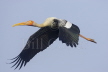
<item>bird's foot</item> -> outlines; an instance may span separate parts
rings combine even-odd
[[[97,43],[94,39],[88,38],[87,39],[87,40],[92,42]]]

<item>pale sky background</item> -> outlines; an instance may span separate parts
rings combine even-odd
[[[0,0],[0,72],[108,72],[108,0]],[[31,35],[39,29],[40,28],[28,26],[22,26],[12,27],[12,25],[21,22],[32,20],[38,23],[42,23],[47,17],[56,17],[61,19],[65,19],[75,24],[80,27],[81,33],[81,34],[87,37],[95,39],[97,42],[97,44],[92,43],[81,38],[79,38],[79,45],[75,48],[67,47],[66,44],[62,44],[58,39],[50,46],[45,50],[44,51],[39,53],[24,67],[20,70],[12,68],[9,68],[14,64],[5,64],[11,62],[11,60],[7,60],[16,57],[22,50],[26,43],[26,42],[30,35]]]

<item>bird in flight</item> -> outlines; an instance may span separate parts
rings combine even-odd
[[[41,51],[45,50],[48,46],[52,44],[58,37],[60,41],[62,41],[63,44],[64,42],[67,46],[76,47],[78,45],[79,37],[79,36],[89,41],[96,43],[93,39],[84,37],[84,36],[80,34],[80,30],[78,26],[74,24],[69,22],[69,21],[63,19],[59,19],[55,17],[50,17],[46,19],[42,24],[38,24],[35,22],[30,20],[30,21],[19,23],[13,25],[14,28],[14,26],[25,25],[30,26],[39,27],[40,29],[32,35],[30,36],[24,48],[20,54],[16,57],[12,59],[10,59],[14,61],[9,64],[13,63],[15,64],[11,67],[14,67],[15,65],[15,70],[18,66],[20,70],[23,67],[21,66],[25,66],[35,55]]]

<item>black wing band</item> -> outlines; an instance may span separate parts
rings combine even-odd
[[[78,27],[76,25],[72,24],[72,27],[68,29],[69,28],[64,27],[60,27],[59,30],[59,40],[63,42],[61,43],[66,43],[67,46],[69,46],[69,44],[72,48],[74,46],[75,48],[77,44],[78,46],[79,35],[80,31]]]
[[[46,27],[42,28],[35,33],[31,36],[30,37],[28,40],[26,45],[20,54],[16,57],[11,60],[15,60],[14,61],[10,63],[15,63],[12,67],[16,66],[15,70],[19,65],[21,67],[19,68],[20,70],[23,65],[25,66],[28,61],[29,63],[30,59],[31,59],[38,53],[41,51],[43,51],[45,49],[57,39],[58,37],[59,30],[55,29],[57,30],[52,29],[49,27]]]

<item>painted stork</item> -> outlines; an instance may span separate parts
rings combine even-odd
[[[93,39],[87,38],[81,35],[80,33],[80,29],[75,24],[71,23],[68,21],[63,19],[59,19],[55,17],[49,17],[51,18],[47,18],[44,23],[40,24],[38,24],[35,22],[30,20],[30,21],[20,23],[16,24],[13,25],[14,28],[14,26],[25,25],[39,27],[40,29],[32,35],[31,35],[26,44],[26,45],[20,54],[16,57],[12,59],[10,59],[14,61],[9,64],[14,63],[14,65],[12,67],[16,66],[15,69],[19,66],[19,70],[20,69],[28,63],[26,62],[29,62],[35,55],[41,51],[42,51],[48,47],[50,45],[51,45],[58,37],[61,42],[62,40],[62,43],[66,43],[67,46],[76,47],[78,44],[79,36],[89,41],[96,43]]]

